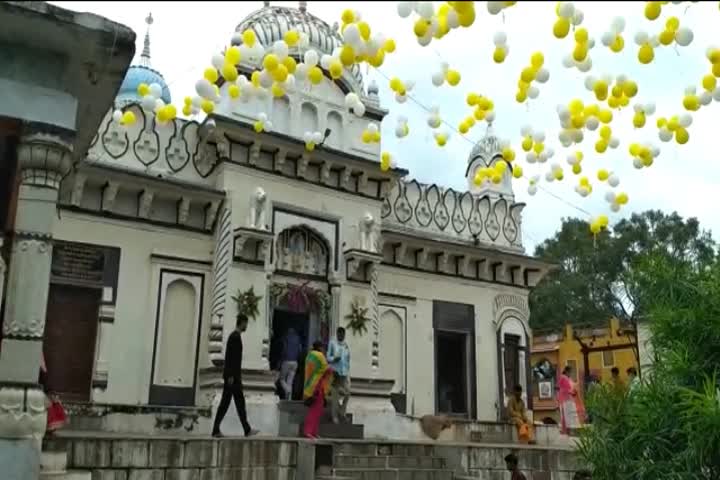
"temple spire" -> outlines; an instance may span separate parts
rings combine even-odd
[[[306,12],[307,10],[307,2],[305,1],[300,1],[299,4],[299,10],[302,12]]]
[[[146,67],[151,67],[150,56],[150,27],[153,22],[152,14],[150,12],[145,20],[146,25],[147,23],[147,28],[144,40],[144,46],[141,55],[140,65]]]

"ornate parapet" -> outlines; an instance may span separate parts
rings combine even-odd
[[[511,199],[493,195],[475,196],[469,192],[459,192],[434,185],[424,184],[413,180],[398,182],[383,203],[382,214],[384,228],[389,225],[398,227],[407,232],[417,231],[420,236],[433,235],[478,245],[502,247],[507,250],[522,251],[522,210],[526,204],[516,203]]]

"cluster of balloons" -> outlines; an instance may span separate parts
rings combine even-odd
[[[397,138],[402,138],[406,137],[409,133],[409,128],[408,121],[407,117],[403,116],[399,116],[397,119],[397,123],[395,129],[395,133]]]
[[[466,99],[467,105],[474,108],[473,114],[466,117],[459,125],[458,130],[463,134],[467,133],[476,123],[476,121],[485,121],[490,125],[495,119],[494,103],[488,98],[477,93],[472,92],[468,94]]]
[[[258,120],[255,121],[253,125],[255,131],[259,133],[265,131],[263,132],[267,132],[271,131],[273,126],[266,113],[262,112],[258,115]]]
[[[597,177],[600,182],[607,182],[610,187],[615,188],[620,184],[620,179],[618,175],[613,172],[609,171],[605,169],[600,169],[597,173]]]
[[[570,101],[568,105],[558,105],[557,111],[562,130],[558,133],[558,138],[560,142],[564,147],[568,147],[574,143],[577,144],[582,143],[584,136],[583,130],[586,128],[591,131],[595,130],[599,127],[600,123],[607,125],[612,121],[613,117],[612,111],[608,109],[603,109],[599,104],[593,104],[585,105],[581,100],[576,98]]]
[[[306,131],[303,136],[304,141],[306,150],[310,152],[314,151],[317,145],[322,142],[323,138],[323,134],[318,131]]]
[[[136,117],[133,112],[128,110],[124,112],[119,109],[114,110],[112,115],[112,119],[120,125],[126,127],[132,125],[136,122]]]
[[[509,48],[507,44],[507,36],[505,32],[498,32],[493,36],[493,41],[495,48],[493,54],[493,60],[497,63],[503,63],[505,60],[509,52]]]
[[[608,227],[609,221],[607,215],[602,214],[592,219],[590,223],[590,231],[595,235],[599,234],[602,231]]]
[[[441,119],[438,106],[432,106],[430,109],[427,121],[428,126],[434,129],[436,129],[440,127],[442,123],[442,119]]]
[[[540,83],[544,83],[548,81],[549,77],[549,71],[543,67],[544,61],[544,55],[540,52],[536,52],[531,55],[530,65],[524,68],[521,73],[518,83],[518,90],[516,94],[516,100],[519,104],[525,102],[528,98],[533,99],[537,98],[539,94],[539,89],[531,84],[534,80]]]
[[[360,64],[365,63],[377,68],[383,65],[386,54],[395,52],[396,46],[394,40],[387,38],[380,33],[373,33],[369,24],[363,20],[359,12],[347,9],[342,14],[341,18],[343,23],[341,28],[343,44],[337,54],[336,60],[331,64],[336,71],[339,64],[341,73],[343,67],[350,67],[356,63]]]
[[[348,110],[352,112],[357,116],[361,118],[364,116],[366,109],[365,105],[363,104],[358,95],[353,92],[349,92],[345,97],[345,105]]]
[[[623,192],[617,194],[612,191],[608,191],[605,196],[605,200],[610,204],[610,207],[613,212],[618,212],[622,205],[626,205],[629,199],[627,194]]]
[[[564,172],[561,165],[557,163],[552,163],[550,171],[546,172],[545,178],[548,183],[551,183],[556,180],[561,182],[564,178]]]
[[[635,168],[640,169],[649,167],[654,163],[654,159],[659,155],[660,151],[657,147],[651,144],[644,144],[632,143],[629,147],[629,152],[633,159],[633,164]]]
[[[407,100],[407,96],[414,86],[414,81],[410,80],[404,82],[397,77],[393,77],[390,81],[390,88],[395,94],[395,98],[398,103],[403,103]]]
[[[405,19],[415,12],[419,17],[415,20],[413,30],[418,42],[422,47],[430,44],[433,38],[438,39],[443,38],[451,30],[460,27],[469,27],[474,23],[476,15],[473,1],[453,1],[441,4],[436,13],[433,2],[399,2],[397,8],[398,15]],[[513,2],[494,2],[498,3],[515,3]]]
[[[538,184],[540,179],[540,175],[534,175],[528,179],[528,189],[527,191],[529,195],[533,196],[537,193],[538,189]]]
[[[599,138],[596,142],[595,147],[595,151],[600,154],[605,153],[608,147],[614,149],[618,147],[620,142],[618,138],[612,135],[611,127],[607,125],[602,125],[599,130]]]
[[[684,47],[690,45],[694,37],[693,31],[686,27],[680,27],[680,22],[678,18],[673,16],[668,19],[664,30],[659,35],[659,43],[665,46],[669,46],[675,43],[679,46]]]
[[[381,157],[380,167],[383,172],[396,168],[396,162],[390,153],[386,152],[382,152]]]
[[[591,194],[593,189],[587,177],[581,177],[578,184],[575,188],[576,193],[577,193],[582,197],[586,197]]]
[[[544,132],[540,131],[536,132],[529,126],[522,126],[520,133],[523,139],[521,143],[522,148],[526,153],[526,160],[529,164],[540,163],[544,163],[555,154],[551,148],[546,149],[544,143],[546,137]]]
[[[572,167],[572,171],[576,176],[582,172],[582,168],[581,163],[584,157],[583,153],[581,151],[577,151],[574,153],[569,154],[567,158],[567,163]]]
[[[518,3],[514,1],[487,1],[487,9],[490,14],[495,15],[499,14],[504,10]]]
[[[553,28],[553,33],[556,38],[561,39],[565,38],[569,33],[571,25],[578,26],[582,23],[584,16],[583,12],[571,2],[558,2],[556,9],[557,18]]]
[[[379,143],[381,139],[381,135],[380,133],[379,126],[375,123],[369,123],[366,129],[362,133],[361,138],[364,143]]]
[[[623,50],[625,43],[622,33],[624,32],[625,24],[624,18],[620,17],[615,17],[612,21],[609,31],[605,32],[601,37],[601,41],[603,45],[609,48],[612,52],[617,53],[621,52]]]
[[[435,140],[437,145],[440,147],[442,147],[446,145],[448,140],[449,140],[449,133],[445,130],[441,130],[439,131],[435,131],[433,134]]]
[[[668,119],[661,117],[657,119],[657,126],[659,129],[658,135],[661,141],[668,142],[675,138],[676,143],[680,145],[686,144],[689,140],[689,133],[687,129],[692,123],[692,117],[690,114],[674,115]]]
[[[440,70],[433,73],[432,77],[432,81],[433,85],[437,87],[442,86],[446,82],[451,86],[456,86],[460,83],[461,77],[460,73],[456,70],[450,69],[448,62],[442,62],[440,66]]]
[[[655,112],[655,104],[651,102],[644,104],[636,103],[634,107],[633,126],[636,128],[641,128],[645,126],[646,122],[647,116],[652,116]]]

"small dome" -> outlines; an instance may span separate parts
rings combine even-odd
[[[502,148],[499,139],[494,135],[490,129],[488,129],[488,133],[475,144],[472,149],[468,158],[468,164],[470,164],[478,158],[482,158],[485,164],[489,166],[491,164],[494,157],[502,154]]]
[[[322,54],[332,55],[334,49],[342,46],[342,41],[337,24],[332,27],[322,20],[308,12],[304,7],[299,9],[283,7],[270,6],[266,3],[265,7],[249,15],[236,28],[236,32],[242,32],[248,29],[254,30],[259,41],[265,47],[270,47],[275,41],[283,40],[286,32],[293,29],[307,34],[309,38],[309,48],[317,51]],[[350,69],[346,69],[343,78],[348,83],[351,90],[359,94],[363,91],[363,77],[359,66],[355,64]],[[298,52],[297,48],[290,49],[291,54],[299,55],[305,52]]]
[[[130,66],[119,90],[116,100],[118,107],[134,102],[139,102],[141,99],[137,92],[138,86],[143,83],[149,85],[153,83],[158,83],[162,88],[162,92],[161,99],[167,104],[171,104],[171,96],[170,91],[162,75],[152,68],[140,65]]]

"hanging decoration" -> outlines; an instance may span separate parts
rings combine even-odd
[[[368,332],[368,325],[371,319],[368,315],[369,308],[361,305],[360,299],[356,297],[353,300],[350,306],[350,313],[345,317],[348,320],[347,327],[352,331],[353,335],[362,335]]]
[[[325,291],[311,287],[308,282],[299,285],[288,283],[272,283],[269,290],[272,305],[276,306],[280,304],[285,304],[292,312],[301,313],[306,313],[310,312],[318,314],[321,322],[327,324],[329,320],[330,312],[331,298],[329,294]]]
[[[250,319],[255,320],[259,314],[259,303],[262,297],[255,294],[253,285],[249,289],[243,292],[239,290],[236,295],[231,298],[235,302],[238,315],[244,315]]]

